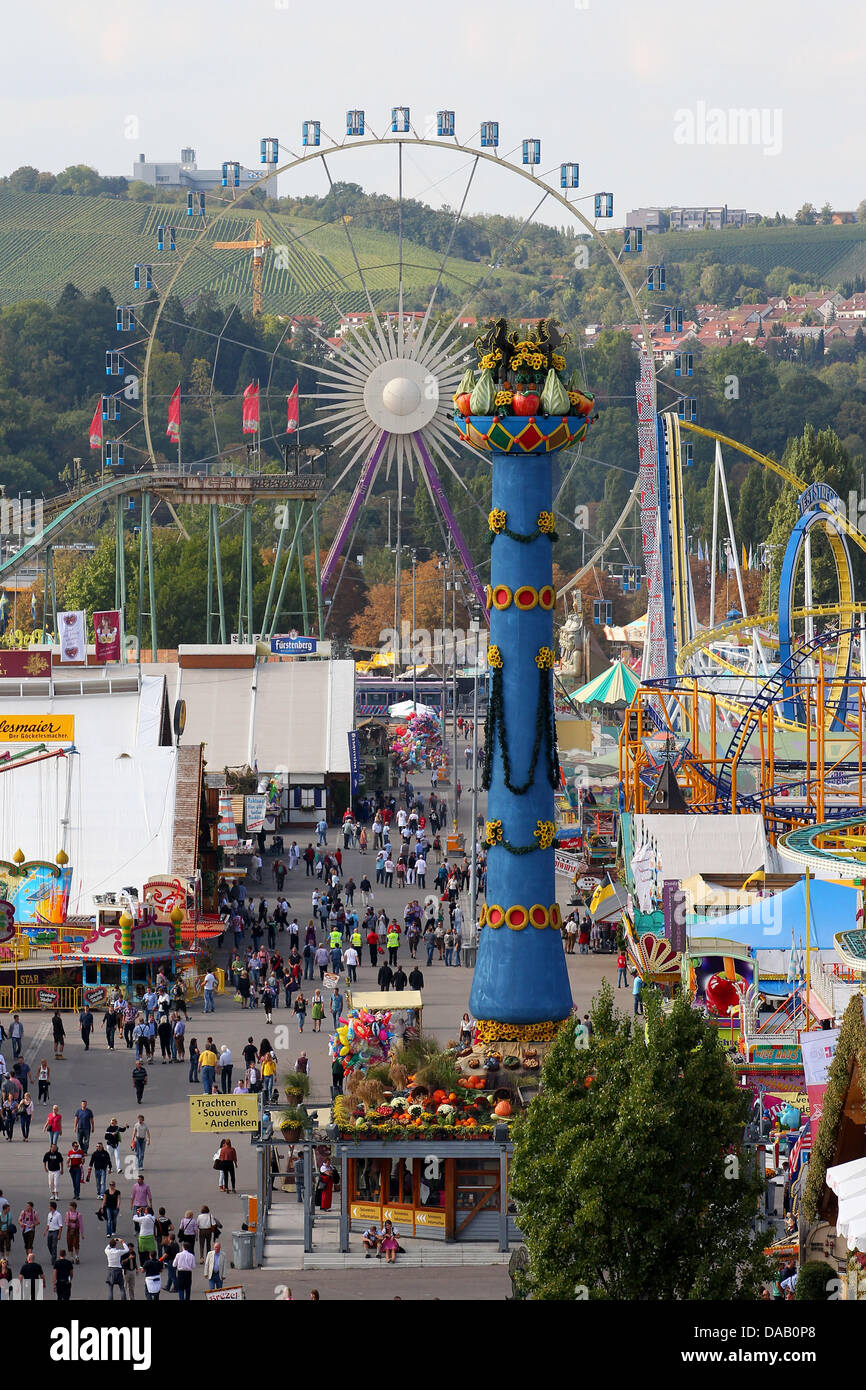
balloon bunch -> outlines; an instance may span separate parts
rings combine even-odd
[[[417,770],[433,762],[441,750],[442,740],[439,720],[435,713],[419,711],[408,713],[405,724],[398,725],[390,749],[397,767],[401,771]]]
[[[345,1018],[341,1017],[337,1031],[329,1036],[329,1051],[331,1060],[340,1060],[346,1073],[353,1069],[364,1071],[371,1066],[387,1061],[394,1038],[394,1031],[391,1025],[391,1011],[373,1014],[364,1009],[351,1009]]]

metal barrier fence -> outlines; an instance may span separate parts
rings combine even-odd
[[[82,1006],[82,986],[48,986],[28,985],[14,986],[0,986],[0,1012],[33,1011],[47,1011],[78,1012]]]

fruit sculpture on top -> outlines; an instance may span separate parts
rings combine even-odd
[[[552,319],[542,319],[538,326],[538,337],[521,339],[517,330],[509,332],[506,320],[500,318],[488,331],[475,340],[480,375],[467,369],[454,396],[455,419],[474,417],[558,417],[575,416],[585,420],[593,416],[594,397],[578,387],[576,371],[565,385],[561,378],[567,367],[564,352],[571,340]]]

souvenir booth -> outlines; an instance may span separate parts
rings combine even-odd
[[[140,900],[129,889],[110,897],[122,899],[98,905],[95,927],[81,944],[77,953],[82,969],[83,997],[93,1006],[101,1005],[112,987],[120,986],[127,997],[140,997],[161,967],[170,978],[194,961],[194,952],[183,947],[182,930],[187,911],[188,887],[180,878],[153,878],[145,882]]]

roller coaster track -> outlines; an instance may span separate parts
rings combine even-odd
[[[152,494],[173,505],[183,504],[245,505],[291,498],[313,500],[321,495],[327,480],[323,474],[246,474],[237,476],[189,474],[165,471],[145,471],[116,478],[75,496],[50,499],[45,504],[42,527],[0,565],[0,580],[13,574],[55,543],[67,529],[103,503],[132,494]]]
[[[838,871],[838,876],[849,880],[866,877],[866,816],[862,813],[858,816],[798,828],[781,835],[779,845],[789,858],[814,872],[826,873],[828,869]],[[831,836],[840,843],[833,848],[818,846],[814,843],[820,836]],[[844,832],[857,828],[862,832],[858,835],[849,835]]]

